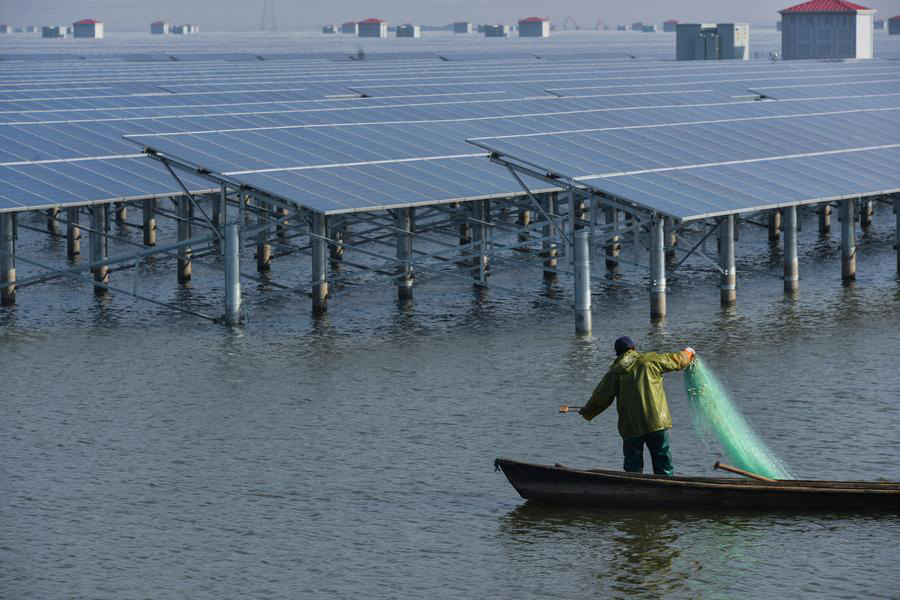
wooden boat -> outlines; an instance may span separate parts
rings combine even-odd
[[[598,508],[647,508],[701,510],[712,508],[721,509],[780,510],[850,512],[879,511],[900,512],[900,482],[783,480],[770,482],[729,477],[670,477],[596,469],[578,469],[557,465],[553,466],[524,463],[507,459],[496,459],[494,467],[501,469],[521,496],[530,501],[568,505],[586,505]]]

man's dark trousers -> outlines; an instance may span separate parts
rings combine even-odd
[[[669,446],[668,429],[663,429],[658,431],[623,440],[624,468],[625,472],[634,472],[639,473],[643,472],[643,447],[645,443],[650,451],[654,474],[672,476],[674,472],[673,469],[671,451]]]

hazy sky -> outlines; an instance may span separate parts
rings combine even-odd
[[[613,26],[639,20],[655,23],[671,18],[687,21],[732,21],[771,25],[778,20],[777,10],[798,3],[791,0],[562,0],[555,1],[526,0],[274,0],[279,30],[311,29],[321,24],[377,17],[396,23],[444,24],[457,20],[480,22],[514,23],[518,18],[532,15],[549,17],[553,22],[560,23],[570,14],[584,27],[593,26],[598,17]],[[190,22],[200,25],[204,31],[235,29],[258,29],[264,0],[47,0],[0,0],[0,21],[15,25],[58,23],[69,23],[87,16],[104,21],[108,30],[136,29],[144,31],[150,21]],[[878,10],[877,16],[887,18],[900,12],[900,0],[861,0],[866,6]]]

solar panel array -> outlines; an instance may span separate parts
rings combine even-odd
[[[584,48],[579,52],[546,55],[457,53],[458,61],[408,53],[385,61],[343,62],[311,57],[248,62],[196,55],[197,60],[126,62],[119,60],[6,62],[0,97],[0,212],[175,194],[181,190],[159,163],[139,155],[144,146],[265,190],[312,209],[332,213],[509,195],[521,192],[506,172],[486,160],[486,149],[464,143],[468,137],[567,174],[622,186],[615,194],[628,192],[684,218],[724,209],[697,198],[727,186],[720,177],[703,190],[702,180],[690,180],[686,196],[634,188],[636,177],[675,178],[670,169],[740,160],[745,170],[763,158],[818,153],[816,157],[794,158],[796,168],[837,159],[842,150],[871,157],[873,166],[890,154],[860,148],[889,146],[900,139],[900,65],[890,60],[849,63],[690,62],[680,63],[610,58]],[[821,186],[793,184],[764,199],[775,204],[791,189],[820,190]],[[210,182],[186,178],[192,190],[209,190]],[[705,167],[703,173],[728,171],[723,166]],[[747,179],[735,176],[732,188]]]

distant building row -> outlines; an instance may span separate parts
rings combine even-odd
[[[191,24],[175,25],[171,25],[167,22],[163,21],[159,21],[151,23],[150,30],[151,34],[160,35],[165,35],[170,34],[181,35],[194,34],[199,33],[199,26]]]
[[[345,22],[341,26],[329,25],[323,26],[322,33],[329,34],[334,34],[338,32],[365,37],[386,38],[388,33],[388,23],[382,19],[372,18],[357,22]],[[518,27],[519,37],[549,37],[550,25],[549,19],[540,17],[528,17],[518,21]],[[506,25],[482,25],[477,28],[484,33],[485,37],[508,37],[510,33],[510,27]],[[408,37],[415,38],[420,37],[421,30],[419,25],[404,24],[396,27],[396,37]],[[473,33],[473,27],[470,22],[458,22],[453,24],[453,33]]]

